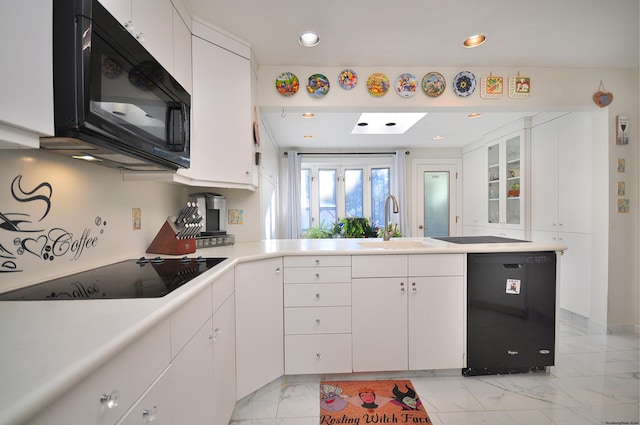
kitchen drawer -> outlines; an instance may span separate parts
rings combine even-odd
[[[173,359],[196,333],[201,327],[213,314],[212,307],[212,289],[210,285],[207,288],[186,303],[171,315],[171,358]]]
[[[351,283],[322,283],[320,284],[307,284],[303,285],[295,284],[288,284],[284,286],[284,307],[303,307],[326,306],[351,306]]]
[[[351,307],[297,307],[295,308],[284,308],[284,321],[285,335],[292,334],[310,334],[333,333],[351,333]]]
[[[386,277],[401,277],[407,275],[407,255],[389,254],[384,255],[356,255],[352,256],[352,275],[354,278],[367,277],[373,277],[377,278]]]
[[[306,255],[302,256],[292,256],[284,257],[284,267],[330,267],[351,266],[351,257],[347,255],[333,256],[309,256]]]
[[[464,276],[465,254],[417,254],[415,255],[409,255],[408,262],[408,276]]]
[[[333,283],[345,282],[350,282],[351,278],[351,267],[322,267],[320,268],[305,267],[301,268],[284,268],[284,283],[324,283],[328,282]]]
[[[213,283],[213,312],[215,313],[225,302],[234,292],[234,284],[235,280],[234,271],[230,270],[220,277],[216,279]]]
[[[351,338],[351,334],[323,334],[321,335],[285,335],[285,374],[310,374],[333,373],[352,373],[352,361]]]
[[[170,364],[170,321],[166,320],[148,331],[136,341],[126,348],[52,404],[29,422],[30,425],[65,425],[75,423],[86,425],[114,425]],[[109,409],[106,401],[100,401],[103,396],[113,395],[118,402]]]

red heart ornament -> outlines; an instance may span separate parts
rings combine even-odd
[[[594,93],[593,98],[594,102],[601,108],[608,106],[613,100],[613,94],[609,92],[597,91],[599,92]]]

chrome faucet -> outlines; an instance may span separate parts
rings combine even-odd
[[[388,195],[385,201],[384,211],[385,223],[384,225],[383,240],[386,241],[390,240],[391,236],[391,232],[389,230],[389,201],[392,200],[393,202],[393,213],[399,213],[399,208],[397,200],[394,195]]]

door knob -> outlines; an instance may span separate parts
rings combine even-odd
[[[420,230],[424,229],[424,226],[423,225],[419,225],[418,227]]]

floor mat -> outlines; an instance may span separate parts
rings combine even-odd
[[[321,381],[320,386],[320,425],[349,424],[430,424],[431,422],[418,395],[409,380],[380,380],[368,381]]]

